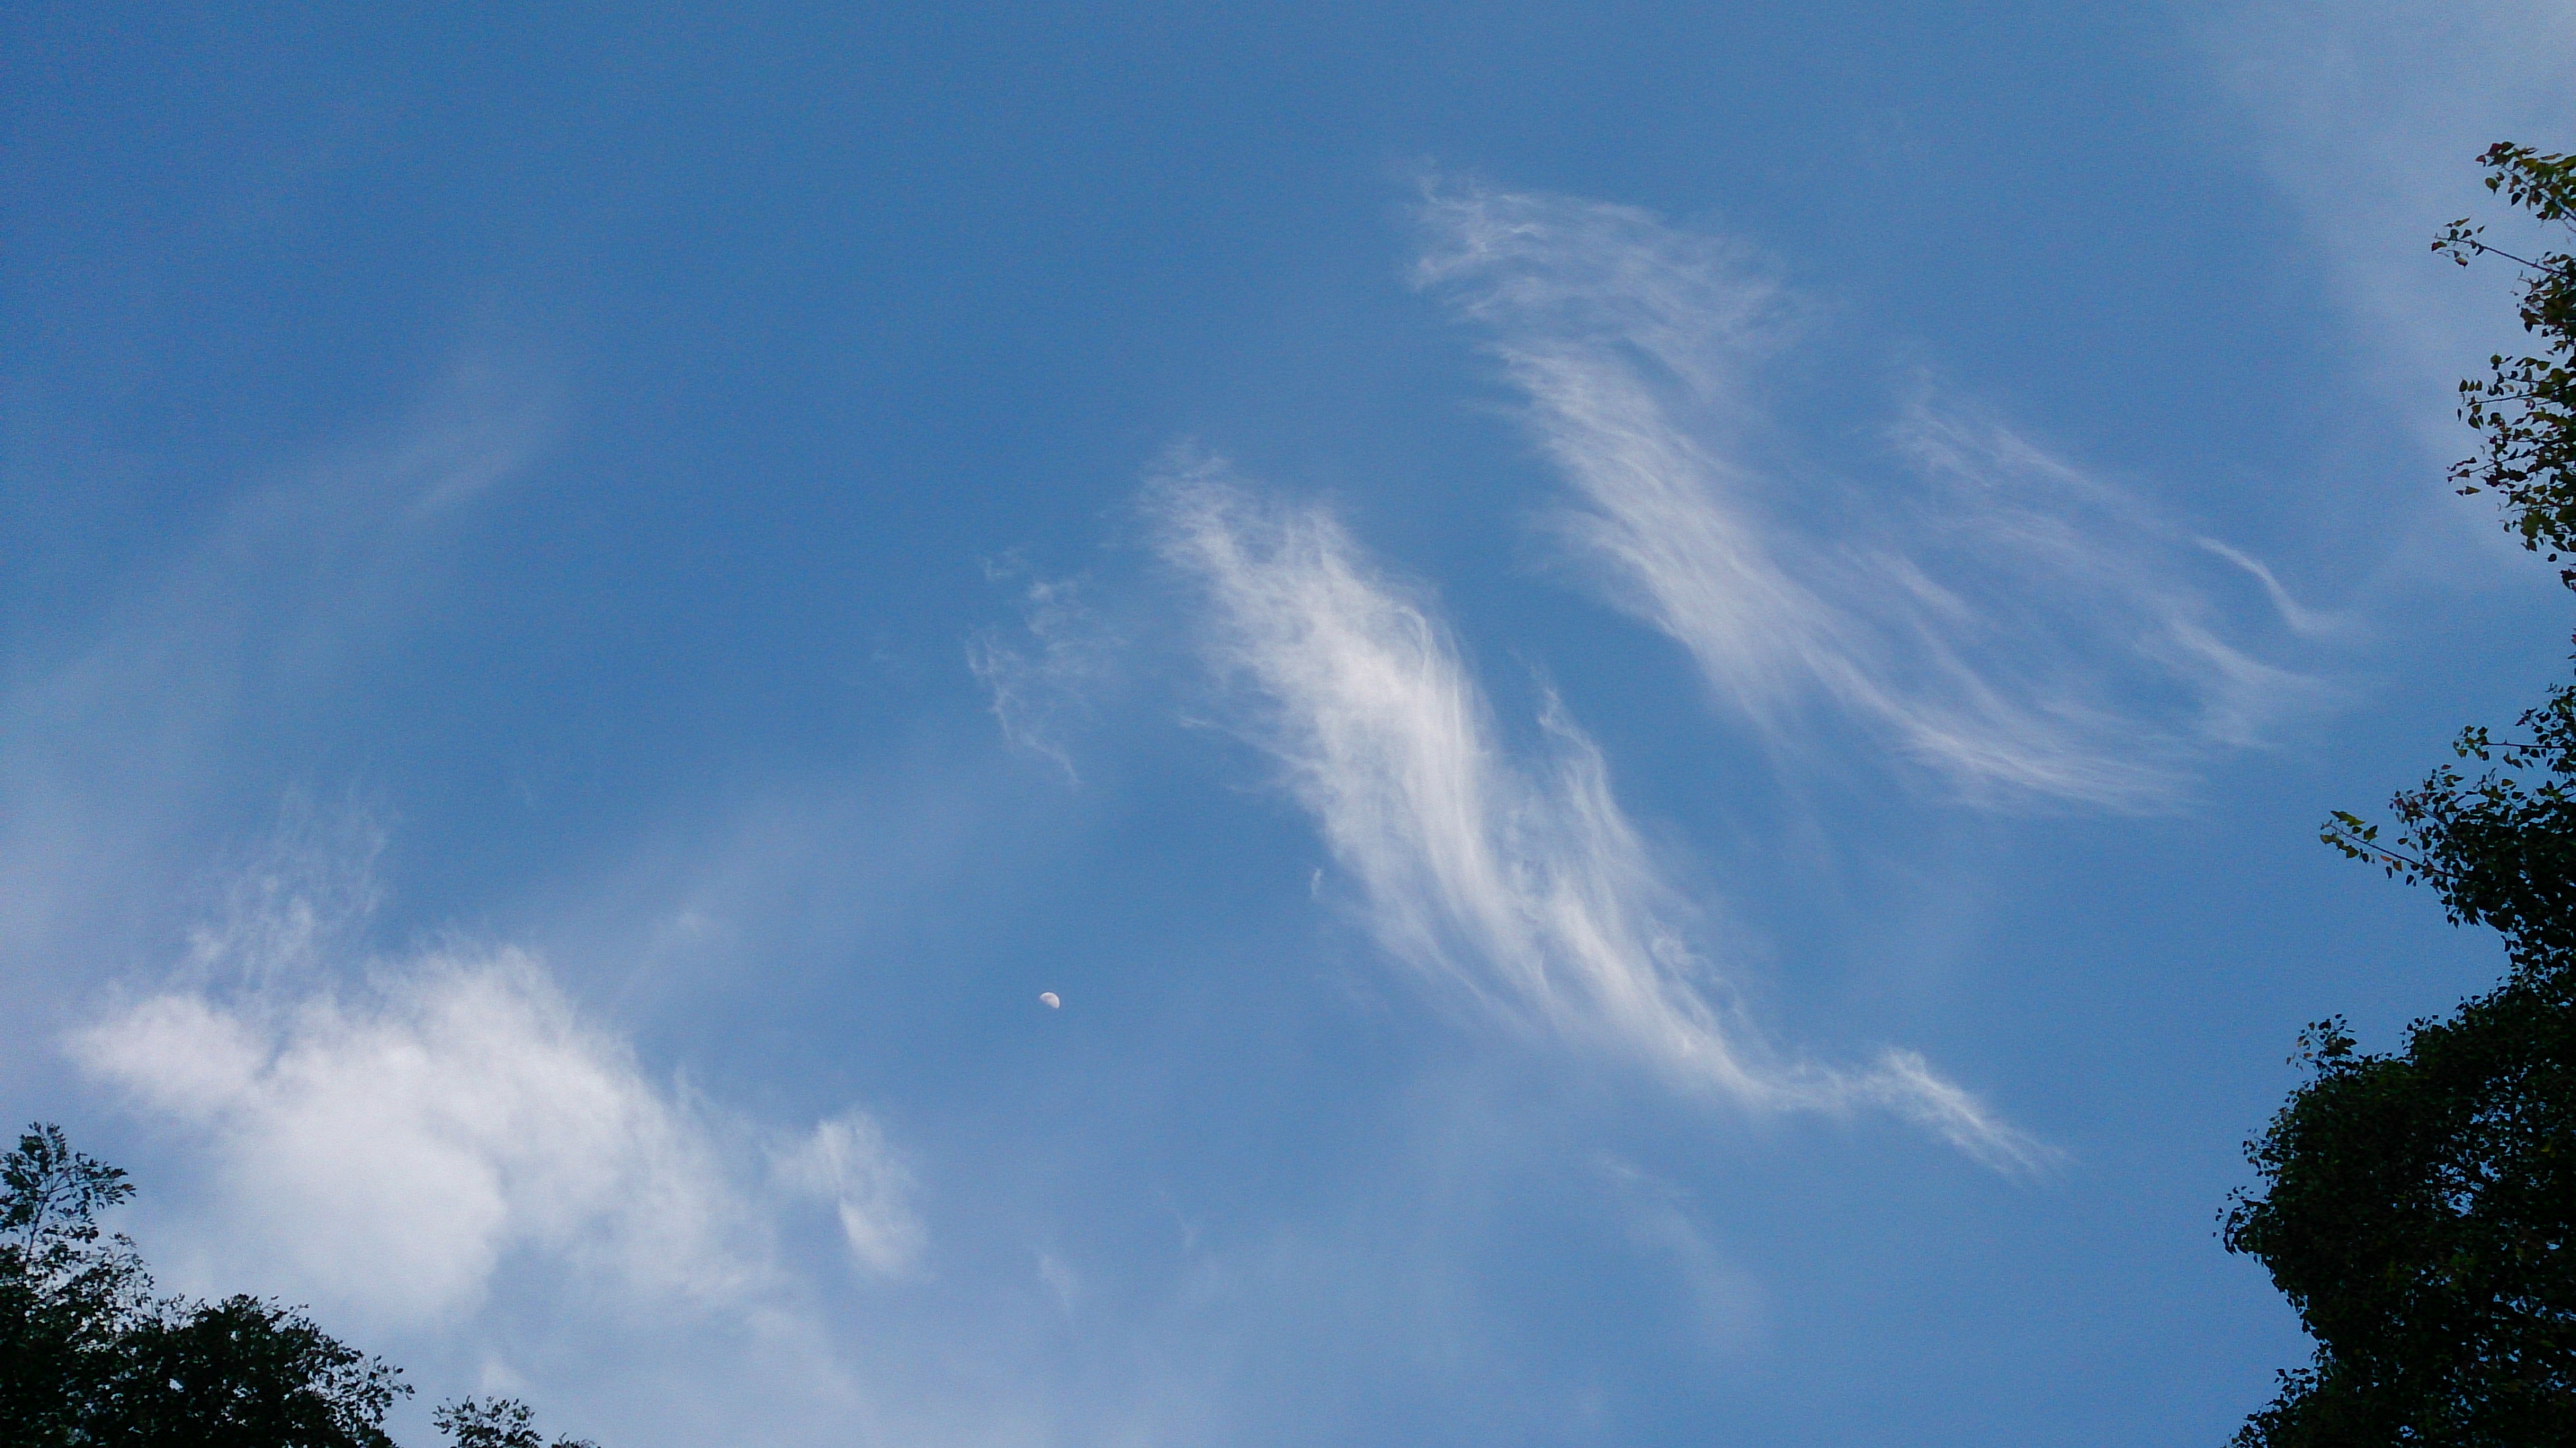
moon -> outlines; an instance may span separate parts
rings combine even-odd
[[[1060,1008],[1062,1002],[1056,993],[1049,991],[1040,993],[1038,998],[1041,1003],[1051,1010]]]

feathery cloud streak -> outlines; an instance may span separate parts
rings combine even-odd
[[[2118,808],[2150,807],[2173,792],[2199,749],[2250,742],[2262,720],[2305,685],[2222,640],[2202,596],[2181,579],[2194,546],[2120,494],[1995,425],[1920,403],[1906,410],[1891,439],[1898,466],[1866,495],[1830,497],[1791,463],[1764,413],[1756,372],[1791,341],[1802,306],[1744,246],[1667,226],[1635,208],[1473,189],[1434,194],[1424,212],[1430,238],[1416,276],[1481,328],[1527,405],[1527,422],[1582,504],[1561,522],[1611,601],[1684,645],[1716,694],[1786,753],[1814,733],[1813,705],[1826,703],[1973,798],[1993,802],[2047,799]]]
[[[1021,598],[1025,643],[1007,641],[1001,629],[987,628],[973,637],[968,648],[969,669],[991,694],[990,708],[1007,742],[1054,761],[1074,784],[1080,781],[1065,740],[1066,724],[1082,714],[1086,690],[1106,677],[1115,642],[1084,603],[1079,580],[1032,577]],[[986,577],[997,582],[1014,578],[1023,570],[1015,558],[986,563]]]
[[[1611,794],[1601,755],[1552,702],[1543,720],[1551,756],[1529,768],[1497,749],[1486,705],[1445,630],[1423,605],[1371,568],[1338,522],[1323,511],[1261,502],[1229,479],[1222,464],[1197,461],[1158,483],[1154,492],[1164,556],[1203,588],[1212,606],[1208,643],[1215,665],[1254,700],[1245,729],[1283,767],[1291,794],[1314,816],[1333,855],[1362,885],[1374,931],[1389,952],[1511,1022],[1642,1061],[1675,1079],[1756,1110],[1892,1108],[2000,1169],[2031,1169],[2048,1155],[1909,1053],[1891,1052],[1873,1069],[1854,1073],[1779,1059],[1763,1046],[1676,924],[1689,915]]]

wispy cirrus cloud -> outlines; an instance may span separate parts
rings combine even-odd
[[[2264,720],[2311,687],[2227,640],[2211,603],[2187,579],[2199,549],[2132,499],[1991,420],[1926,399],[1903,409],[1887,436],[1885,475],[1849,490],[1816,477],[1768,418],[1760,374],[1798,335],[1809,308],[1740,243],[1669,226],[1636,208],[1470,187],[1434,192],[1422,210],[1427,237],[1416,278],[1481,330],[1526,404],[1523,417],[1577,500],[1558,520],[1596,588],[1688,649],[1717,698],[1784,752],[1798,751],[1827,717],[1848,721],[1970,797],[1994,803],[2048,800],[2119,809],[2152,808],[2178,791],[2199,751],[2254,741]]]
[[[532,951],[447,942],[387,961],[357,951],[358,918],[377,895],[352,842],[375,839],[372,828],[283,830],[272,856],[244,871],[222,915],[194,934],[189,958],[164,988],[81,1027],[67,1042],[75,1062],[149,1118],[186,1131],[209,1166],[215,1189],[194,1254],[387,1325],[439,1324],[476,1311],[507,1262],[542,1256],[621,1293],[710,1307],[754,1305],[780,1291],[775,1224],[807,1202],[836,1215],[855,1265],[872,1274],[903,1271],[923,1245],[908,1172],[873,1120],[853,1109],[797,1137],[750,1127],[647,1075],[629,1045],[567,998]]]
[[[1072,782],[1080,783],[1065,734],[1084,712],[1086,691],[1102,682],[1118,643],[1084,601],[1081,580],[1031,576],[1021,589],[1022,629],[1012,634],[995,627],[980,631],[968,644],[968,667],[991,695],[990,707],[1007,742],[1054,761]],[[986,563],[987,578],[1016,583],[1025,570],[1015,555]]]
[[[1242,690],[1244,732],[1274,758],[1336,858],[1361,884],[1371,929],[1391,954],[1509,1023],[1642,1062],[1679,1082],[1757,1111],[1891,1108],[2000,1169],[2032,1169],[2050,1155],[1909,1052],[1891,1051],[1866,1070],[1835,1069],[1788,1057],[1766,1045],[1684,930],[1694,911],[1671,887],[1613,795],[1601,754],[1552,701],[1543,718],[1547,757],[1527,764],[1508,755],[1446,629],[1419,598],[1372,567],[1336,520],[1323,510],[1261,500],[1232,479],[1221,462],[1182,462],[1153,490],[1164,556],[1202,589],[1211,607],[1206,643],[1217,669]]]

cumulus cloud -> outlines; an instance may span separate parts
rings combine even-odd
[[[1765,414],[1761,370],[1798,336],[1807,307],[1739,243],[1672,227],[1635,208],[1471,188],[1434,194],[1417,278],[1479,327],[1526,403],[1525,420],[1577,499],[1559,523],[1600,592],[1688,649],[1717,698],[1787,753],[1816,736],[1820,705],[1976,799],[2142,808],[2170,797],[2201,749],[2252,742],[2265,720],[2308,686],[2229,642],[2186,568],[2203,553],[2129,497],[1992,421],[1924,399],[1889,430],[1886,473],[1861,490],[1827,486],[1785,448]]]
[[[483,959],[433,955],[355,1001],[324,994],[271,1010],[224,1004],[190,992],[153,997],[77,1037],[81,1064],[128,1091],[145,1111],[207,1134],[234,1226],[299,1281],[340,1290],[359,1283],[375,1308],[397,1319],[432,1319],[474,1306],[505,1253],[527,1246],[582,1254],[632,1286],[716,1298],[740,1292],[754,1272],[741,1209],[701,1125],[643,1079],[618,1043],[583,1025],[530,958],[508,950]]]
[[[873,1122],[857,1111],[823,1122],[764,1174],[737,1144],[759,1134],[647,1075],[628,1044],[577,1008],[529,951],[442,945],[394,961],[346,958],[349,922],[331,919],[294,881],[341,880],[341,900],[374,898],[339,867],[291,859],[247,870],[226,914],[200,933],[172,987],[125,1006],[72,1035],[73,1059],[148,1116],[185,1130],[209,1159],[216,1189],[208,1251],[253,1259],[257,1276],[391,1323],[433,1323],[472,1311],[514,1257],[548,1257],[620,1293],[708,1306],[751,1303],[779,1287],[774,1224],[789,1203],[817,1198],[836,1212],[855,1259],[870,1272],[899,1270],[921,1243],[907,1174]]]
[[[1684,932],[1692,913],[1667,882],[1612,794],[1601,754],[1553,702],[1542,719],[1547,755],[1528,764],[1508,756],[1448,633],[1423,600],[1373,568],[1336,520],[1322,510],[1262,501],[1231,480],[1221,463],[1185,462],[1154,491],[1164,556],[1202,588],[1211,606],[1207,642],[1214,663],[1246,698],[1245,733],[1280,764],[1290,793],[1313,815],[1332,854],[1360,883],[1373,930],[1389,952],[1458,995],[1517,1025],[1646,1063],[1677,1081],[1759,1111],[1890,1108],[1999,1168],[2030,1169],[2048,1154],[1909,1053],[1891,1053],[1867,1070],[1839,1070],[1788,1058],[1766,1046]]]

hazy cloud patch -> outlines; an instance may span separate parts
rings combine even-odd
[[[2551,150],[2565,144],[2568,116],[2576,107],[2576,9],[2556,0],[2501,0],[2468,8],[2419,0],[2323,4],[2310,0],[2265,0],[2215,7],[2197,28],[2215,68],[2255,124],[2237,131],[2299,212],[2344,305],[2380,350],[2385,393],[2439,460],[2469,449],[2453,415],[2452,381],[2493,351],[2515,345],[2510,268],[2500,264],[2460,271],[2428,253],[2432,236],[2448,220],[2473,213],[2491,224],[2490,238],[2509,248],[2539,228],[2486,193],[2475,158],[2496,140],[2517,140]]]

